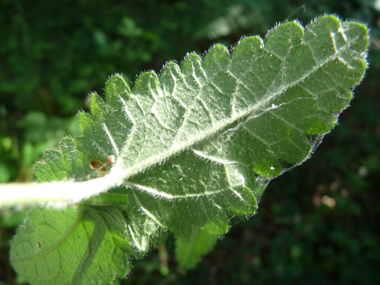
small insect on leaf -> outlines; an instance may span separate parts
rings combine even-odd
[[[115,163],[115,157],[116,156],[112,155],[110,156],[106,159],[105,164],[110,163]]]
[[[102,171],[106,171],[106,170],[105,166],[98,161],[96,160],[92,160],[90,164],[90,166],[93,170]]]
[[[37,246],[40,251],[41,249],[41,243],[39,242],[37,242]]]
[[[105,175],[105,173],[107,164],[111,164],[115,162],[115,157],[114,155],[110,155],[106,160],[104,164],[101,163],[97,160],[93,160],[90,162],[90,166],[92,169],[97,171],[100,178],[101,177]]]

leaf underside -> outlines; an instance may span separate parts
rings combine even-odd
[[[202,60],[196,53],[188,53],[180,68],[175,62],[168,62],[163,68],[159,77],[152,71],[143,73],[136,79],[132,91],[121,75],[112,75],[106,84],[104,101],[98,94],[93,94],[91,100],[91,114],[79,113],[79,122],[85,136],[75,139],[67,138],[62,141],[60,150],[45,151],[44,161],[35,166],[36,174],[40,181],[73,179],[80,181],[94,178],[98,174],[88,166],[93,159],[103,163],[113,154],[117,159],[109,171],[118,181],[110,192],[127,197],[128,204],[116,208],[117,216],[127,218],[123,230],[119,220],[103,221],[107,226],[104,231],[117,239],[125,250],[116,253],[121,258],[121,252],[133,254],[134,250],[147,251],[151,242],[164,240],[167,230],[181,237],[190,237],[195,226],[215,235],[224,235],[228,230],[228,218],[232,215],[244,216],[253,214],[257,209],[257,203],[270,180],[306,160],[319,144],[324,135],[333,128],[341,111],[347,107],[352,97],[352,89],[363,78],[366,68],[366,53],[369,41],[366,26],[353,22],[342,22],[334,16],[322,16],[304,28],[296,21],[278,25],[268,35],[265,43],[258,37],[247,37],[240,40],[231,54],[223,45],[215,44]],[[49,254],[42,254],[35,248],[37,227],[48,224],[47,219],[54,219],[54,210],[31,210],[27,224],[21,228],[12,243],[11,260],[15,269],[33,284],[54,284],[63,271],[65,245],[77,246],[71,232],[57,231],[65,236],[65,240],[51,240],[47,246]],[[116,265],[108,273],[88,270],[96,260],[95,254],[104,246],[98,244],[92,249],[92,239],[98,238],[87,233],[88,252],[93,259],[85,267],[79,251],[76,264],[72,264],[70,273],[64,273],[68,279],[80,277],[84,285],[86,280],[104,280],[102,276],[125,276],[128,269],[126,258],[122,269]],[[98,206],[80,205],[85,213],[100,211],[104,215],[111,215],[108,205]],[[57,263],[56,269],[43,273],[48,264],[47,258]],[[72,231],[77,231],[83,224],[84,215]],[[98,224],[99,220],[88,218],[92,225]],[[69,207],[66,213],[78,211]],[[124,234],[124,244],[120,239]]]

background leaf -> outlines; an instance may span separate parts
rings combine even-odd
[[[189,239],[185,239],[180,237],[176,237],[176,248],[175,252],[176,254],[176,258],[180,270],[187,270],[193,268],[200,261],[202,256],[206,254],[212,250],[217,241],[217,236],[212,235],[204,231],[199,228],[193,227],[192,234]]]
[[[124,236],[125,226],[125,214],[127,201],[125,195],[117,195],[117,193],[107,193],[89,199],[86,205],[80,205],[60,211],[46,208],[33,208],[28,213],[28,217],[24,225],[20,226],[11,244],[10,260],[15,269],[32,284],[102,284],[107,283],[116,278],[125,277],[129,271],[129,262],[127,253],[131,255],[137,255],[133,244]],[[60,150],[47,150],[44,155],[44,162],[39,163],[35,166],[36,176],[43,182],[50,181],[72,179],[79,181],[95,177],[97,172],[90,168],[90,162],[87,157],[77,150],[73,139],[66,138],[62,140]]]
[[[127,252],[132,252],[131,247],[126,240],[124,234],[125,226],[122,212],[114,207],[96,207],[84,206],[78,209],[70,208],[63,211],[44,209],[33,209],[28,214],[28,219],[25,225],[20,226],[15,237],[12,241],[10,259],[14,268],[32,284],[105,284],[118,277],[125,277],[129,271],[129,263]]]

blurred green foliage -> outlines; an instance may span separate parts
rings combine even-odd
[[[296,18],[306,24],[318,14],[333,13],[367,23],[371,29],[372,44],[369,57],[370,68],[364,81],[356,90],[352,106],[341,115],[340,123],[331,135],[327,136],[311,160],[272,182],[263,197],[258,214],[247,221],[237,221],[231,231],[195,269],[184,274],[177,271],[174,260],[173,239],[169,238],[166,248],[169,254],[169,275],[161,276],[159,255],[154,249],[145,259],[134,261],[131,276],[119,284],[330,284],[379,284],[380,244],[380,102],[380,0],[267,1],[255,0],[231,0],[169,1],[147,0],[133,1],[79,0],[51,1],[45,0],[23,1],[0,0],[0,182],[34,180],[33,165],[41,156],[44,149],[55,147],[60,139],[67,135],[78,136],[81,132],[77,126],[75,115],[78,110],[87,108],[89,92],[95,90],[101,94],[107,77],[115,72],[122,73],[132,83],[141,71],[153,69],[158,72],[166,61],[172,59],[180,61],[187,51],[205,52],[213,42],[220,42],[228,46],[234,43],[243,35],[264,35],[277,22]],[[13,272],[8,263],[9,240],[14,233],[16,226],[24,220],[25,212],[2,211],[0,221],[0,280],[10,284],[23,284],[23,280]]]

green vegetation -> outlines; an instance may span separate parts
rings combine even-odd
[[[357,140],[367,142],[359,148],[348,148],[359,161],[350,167],[350,151],[342,151],[347,144],[345,140],[336,146],[337,151],[331,151],[319,158],[314,171],[306,170],[293,170],[294,174],[287,174],[295,177],[289,182],[276,182],[284,185],[278,186],[274,181],[263,199],[268,202],[272,194],[274,196],[267,212],[262,212],[263,204],[261,204],[260,216],[243,225],[239,224],[236,229],[246,233],[247,238],[237,237],[238,245],[230,247],[232,253],[250,242],[257,242],[257,246],[249,246],[249,250],[244,250],[246,263],[230,263],[231,273],[223,279],[232,282],[249,282],[252,277],[252,270],[256,270],[259,275],[255,280],[264,282],[276,278],[280,280],[309,280],[312,284],[328,280],[346,282],[363,281],[362,273],[353,269],[357,268],[367,273],[364,282],[370,283],[375,281],[376,273],[374,263],[379,253],[376,249],[377,242],[376,220],[372,218],[379,213],[375,207],[376,195],[373,191],[376,178],[370,179],[373,172],[374,177],[379,167],[377,158],[376,137],[367,135],[375,132],[378,121],[376,114],[377,101],[370,97],[364,99],[364,106],[368,101],[370,108],[362,107],[363,114],[352,119],[353,128],[346,127],[342,124],[336,130],[341,137],[346,138],[351,135]],[[8,130],[12,130],[12,120],[7,121],[0,127],[4,128],[4,136],[2,140],[2,164],[6,165],[3,180],[8,179],[22,181],[31,173],[26,163],[17,174],[11,166],[17,160],[17,156],[22,151],[29,160],[17,163],[32,162],[32,155],[38,156],[42,149],[37,141],[28,141],[28,132],[21,136],[19,147],[15,144],[15,140]],[[17,127],[28,128],[30,140],[44,136],[38,127],[44,121],[47,130],[51,129],[43,140],[58,140],[60,130],[70,130],[69,119],[57,119],[58,124],[54,125],[52,119],[38,113],[30,106],[35,113],[29,112],[23,122],[17,122]],[[158,262],[148,259],[135,263],[130,280],[137,282],[155,282],[165,277],[159,277],[158,271],[147,274],[142,274],[141,281],[137,278],[139,270],[147,273],[158,266]],[[235,29],[250,26],[249,22],[241,23],[231,20],[232,11],[242,9],[239,19],[244,19],[244,13],[252,13],[249,6],[242,2],[240,6],[232,3],[224,6],[220,12],[229,20],[230,33]],[[24,216],[19,216],[10,222],[13,212],[4,212],[1,226],[6,248],[6,237],[11,235],[12,227],[21,221]],[[172,271],[165,279],[181,282],[192,282],[196,275],[180,281],[182,277]],[[295,235],[286,234],[278,235],[266,242],[275,232],[281,232],[286,227],[290,228],[294,227]],[[366,126],[357,139],[354,132],[359,122]],[[7,102],[2,107],[2,114],[8,118],[11,102]],[[199,32],[193,39],[198,40],[207,35],[212,38],[214,33]],[[251,231],[249,225],[255,226],[255,222],[257,227],[256,233],[257,237],[249,238]],[[322,164],[325,177],[317,177],[316,172]],[[347,224],[339,222],[339,218],[352,217]],[[229,236],[218,245],[228,247]],[[12,283],[12,273],[4,271],[9,276],[3,279]],[[201,4],[218,7],[213,1],[206,1]],[[343,251],[344,259],[336,259],[336,253]],[[217,261],[212,263],[205,264],[226,266]],[[70,128],[73,134],[78,134],[78,129]],[[216,252],[223,253],[223,249],[217,247]],[[358,223],[357,227],[351,227],[351,222]],[[211,29],[214,25],[210,22],[206,26]],[[151,5],[151,10],[157,9],[158,6]],[[305,239],[310,241],[310,245],[304,244]],[[265,3],[258,7],[265,10]],[[140,32],[145,35],[144,28],[140,28]],[[357,255],[361,256],[360,262],[356,259]],[[167,246],[170,252],[171,240]],[[372,63],[376,65],[376,55]],[[331,175],[335,169],[338,174]],[[239,269],[242,274],[235,274]],[[127,37],[137,36],[133,33]],[[282,199],[275,198],[281,194]],[[231,229],[233,237],[235,229]],[[121,9],[115,9],[119,14]],[[307,194],[304,189],[310,189]],[[316,193],[311,194],[312,188]],[[136,47],[138,51],[144,50]],[[338,130],[343,127],[340,134]],[[309,250],[320,244],[317,248]],[[2,87],[2,92],[7,89]],[[302,187],[296,192],[297,187]],[[369,201],[366,197],[372,197]],[[215,14],[219,11],[214,9]],[[371,78],[371,73],[367,76]],[[317,162],[307,162],[312,164]],[[153,278],[148,280],[143,278]]]

